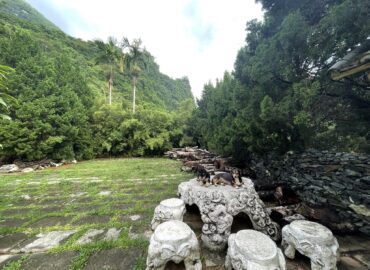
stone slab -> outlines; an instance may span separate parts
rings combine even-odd
[[[29,221],[29,219],[6,219],[4,220],[0,220],[0,228],[7,228],[5,227],[16,228],[21,226],[25,223]]]
[[[104,236],[103,240],[108,241],[114,241],[118,239],[121,231],[121,229],[117,230],[119,229],[113,228],[109,228],[111,229],[108,229]]]
[[[23,253],[27,253],[32,252],[32,253],[39,252],[43,252],[60,245],[63,241],[67,240],[70,236],[74,234],[76,231],[53,231],[51,232],[38,234],[34,240],[30,243],[27,244],[19,250],[19,251]]]
[[[0,269],[4,269],[5,266],[13,261],[17,260],[22,256],[20,255],[0,255]]]
[[[28,227],[32,228],[47,227],[58,226],[63,226],[69,223],[72,219],[72,217],[46,217],[33,223]]]
[[[97,230],[99,229],[90,229],[75,242],[78,244],[85,244],[90,243],[94,241],[101,235],[105,232],[104,231],[103,229]]]
[[[28,213],[32,211],[32,209],[30,208],[17,208],[13,209],[9,209],[2,212],[3,217],[4,216],[8,216],[23,215],[27,215]]]
[[[137,260],[140,256],[141,252],[138,248],[125,249],[121,249],[115,248],[117,249],[102,250],[92,255],[88,260],[87,265],[82,270],[98,270],[107,269],[111,270],[134,269]]]
[[[30,256],[23,264],[21,268],[21,270],[29,270],[33,269],[42,270],[69,270],[70,268],[71,263],[74,257],[78,256],[78,252],[72,251],[66,251],[68,252],[64,252],[55,254],[35,254]]]
[[[81,218],[73,223],[73,225],[94,224],[98,224],[105,223],[109,222],[109,221],[111,217],[107,215],[103,216],[86,216]]]
[[[5,254],[7,253],[14,247],[29,238],[28,237],[26,234],[22,233],[17,233],[13,234],[5,235],[0,235],[0,254]]]

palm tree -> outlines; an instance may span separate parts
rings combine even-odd
[[[145,68],[145,62],[143,49],[141,47],[142,42],[141,39],[135,39],[130,43],[128,39],[124,37],[121,43],[122,50],[124,50],[128,49],[128,53],[125,56],[125,62],[132,77],[133,89],[133,113],[135,113],[136,101],[136,87],[137,81],[141,71],[141,69],[139,66],[140,61],[144,66]]]
[[[10,120],[10,117],[2,112],[6,111],[7,112],[9,108],[8,103],[7,105],[7,100],[14,100],[14,98],[2,92],[2,90],[6,88],[3,83],[6,79],[8,74],[14,71],[15,70],[7,66],[0,65],[0,91],[1,89],[0,96],[0,118]]]
[[[118,46],[117,40],[113,37],[109,37],[107,43],[104,43],[104,42],[100,40],[96,40],[95,42],[99,49],[100,53],[96,59],[97,63],[104,63],[108,64],[110,70],[109,71],[108,87],[109,97],[109,105],[111,105],[112,101],[113,77],[114,79],[114,69],[119,63],[122,70],[123,66],[123,56],[122,52]]]

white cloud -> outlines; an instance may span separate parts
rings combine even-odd
[[[246,22],[254,18],[262,19],[262,12],[260,6],[256,4],[254,0],[159,0],[155,1],[147,0],[124,1],[114,0],[97,1],[85,0],[47,0],[48,4],[53,5],[60,12],[60,16],[66,16],[68,34],[87,40],[97,38],[105,39],[109,36],[114,36],[118,38],[125,36],[131,39],[140,37],[143,41],[144,46],[152,53],[160,67],[162,72],[172,77],[188,76],[195,96],[200,97],[203,86],[206,82],[222,77],[225,70],[232,70],[237,52],[244,43],[246,34],[245,29]],[[36,0],[28,0],[32,3]]]

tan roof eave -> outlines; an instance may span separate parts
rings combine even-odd
[[[370,70],[370,63],[365,63],[365,64],[358,66],[355,67],[342,72],[338,71],[332,71],[331,74],[331,78],[334,80],[339,80],[345,77],[347,77],[357,73],[367,71],[365,70]]]

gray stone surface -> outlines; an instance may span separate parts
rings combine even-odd
[[[36,252],[41,252],[46,251],[59,245],[64,240],[65,240],[76,232],[77,231],[70,230],[72,231],[56,231],[45,233],[41,233],[36,236],[37,238],[32,242],[28,244],[19,250],[23,253]]]
[[[14,261],[19,259],[22,256],[20,255],[7,254],[5,255],[0,255],[0,269],[1,269],[5,268],[5,264],[6,265]]]
[[[20,269],[23,270],[69,270],[73,259],[78,255],[78,252],[70,251],[54,254],[36,254],[32,255],[25,261]]]
[[[104,229],[90,229],[75,242],[78,244],[85,244],[90,243],[95,240],[98,236],[103,234],[104,233]]]
[[[80,218],[81,219],[76,221],[72,224],[78,225],[89,224],[96,224],[105,223],[109,222],[109,221],[111,217],[107,215],[103,216],[87,216]]]
[[[4,165],[0,167],[0,173],[8,173],[15,172],[19,170],[19,167],[17,165],[13,164],[6,164],[8,165]]]
[[[109,229],[108,229],[104,236],[103,240],[108,241],[114,241],[118,239],[120,235],[121,229],[111,228]]]
[[[296,250],[302,254],[310,258],[311,262],[311,270],[337,270],[337,261],[339,258],[339,246],[337,240],[329,229],[317,223],[303,220],[299,221],[294,221],[290,224],[285,226],[282,231],[282,246],[285,254],[289,259],[294,259]]]
[[[139,215],[133,215],[129,217],[131,219],[129,220],[136,221],[138,220],[141,219],[141,216]]]
[[[280,249],[276,245],[269,237],[262,233],[254,230],[242,230],[235,234],[231,234],[228,240],[228,250],[225,262],[225,268],[228,270],[267,270],[271,269],[282,270],[286,270],[286,265],[284,256]]]
[[[69,223],[72,219],[72,217],[46,217],[31,224],[29,227],[33,228],[46,227],[59,226],[63,226]]]
[[[187,224],[177,220],[171,220],[158,225],[153,235],[150,240],[150,244],[148,249],[147,266],[146,270],[162,270],[169,261],[176,263],[184,262],[186,270],[200,270],[202,269],[199,246],[197,239],[194,233]]]
[[[0,254],[5,254],[7,253],[13,248],[27,239],[28,239],[28,236],[26,234],[22,233],[13,233],[15,234],[1,235],[0,236]]]
[[[28,167],[23,169],[22,168],[21,172],[26,173],[32,172],[35,170],[32,168]]]
[[[140,249],[131,248],[133,249],[121,249],[115,248],[117,249],[102,250],[92,255],[88,260],[87,265],[82,270],[103,270],[107,269],[112,270],[129,270],[134,269],[136,262],[141,255]]]
[[[183,217],[186,211],[184,202],[181,200],[177,198],[171,198],[161,201],[160,203],[155,209],[153,218],[151,222],[151,226],[152,230],[156,230],[154,229],[160,224],[166,221],[171,220],[176,220],[183,221]]]

